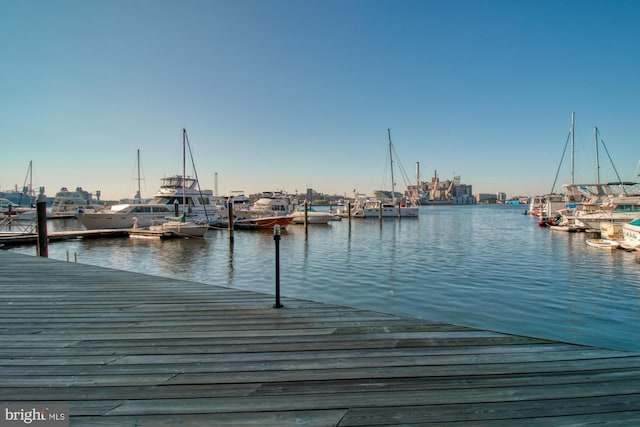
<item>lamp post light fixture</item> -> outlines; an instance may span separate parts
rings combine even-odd
[[[282,308],[283,306],[280,302],[280,276],[279,253],[279,246],[281,235],[281,229],[280,225],[276,224],[273,229],[274,238],[275,244],[275,303],[272,308]]]

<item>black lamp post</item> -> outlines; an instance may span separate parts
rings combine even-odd
[[[276,224],[273,229],[274,238],[275,244],[275,297],[276,299],[273,308],[282,308],[283,306],[280,302],[280,279],[279,252],[280,234],[281,232],[280,225]]]

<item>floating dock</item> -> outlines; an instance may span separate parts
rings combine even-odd
[[[125,237],[129,236],[129,229],[104,229],[102,230],[78,230],[66,231],[48,232],[47,237],[49,242],[78,239],[79,238]],[[0,247],[5,246],[12,246],[30,244],[35,244],[37,240],[37,234],[33,233],[4,233],[0,232]]]
[[[282,297],[282,309],[273,309],[270,295],[0,251],[0,400],[4,403],[39,402],[69,405],[70,426],[202,426],[247,425],[260,426],[396,426],[400,425],[549,426],[594,424],[627,426],[640,424],[640,354],[525,337],[340,306]]]

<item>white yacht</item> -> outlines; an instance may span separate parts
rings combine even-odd
[[[600,229],[602,223],[607,223],[623,225],[640,217],[640,196],[612,196],[605,199],[599,204],[584,204],[575,208],[572,215],[566,217],[575,221],[575,223],[581,224],[590,229]]]
[[[198,190],[198,181],[194,178],[175,175],[162,179],[160,188],[149,203],[141,204],[119,204],[100,211],[92,212],[78,212],[78,220],[88,229],[111,229],[132,228],[135,217],[139,227],[147,227],[160,224],[167,221],[167,217],[185,214],[189,220],[200,221],[213,224],[219,222],[215,206],[213,202],[214,197],[212,190]]]
[[[633,182],[617,182],[604,184],[588,184],[566,185],[568,194],[573,195],[574,200],[578,200],[578,196],[582,196],[582,201],[572,206],[563,213],[563,221],[584,227],[599,230],[602,223],[607,223],[621,225],[640,217],[640,184]]]
[[[419,207],[415,206],[407,206],[400,204],[394,204],[393,202],[380,200],[381,199],[371,198],[355,204],[351,212],[352,217],[357,218],[377,218],[381,216],[384,217],[418,217],[419,211]]]
[[[307,207],[306,218],[307,224],[327,224],[335,219],[335,215],[328,212],[317,211],[312,207]],[[292,223],[295,224],[305,224],[305,209],[303,204],[292,214],[293,218]]]

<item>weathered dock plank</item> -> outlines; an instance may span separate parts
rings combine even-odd
[[[40,402],[69,404],[73,426],[192,426],[215,425],[278,426],[515,425],[552,426],[594,424],[632,425],[640,422],[640,354],[551,341],[307,301],[283,298],[284,309],[272,309],[273,296],[257,293],[26,256],[0,251],[0,402]]]

